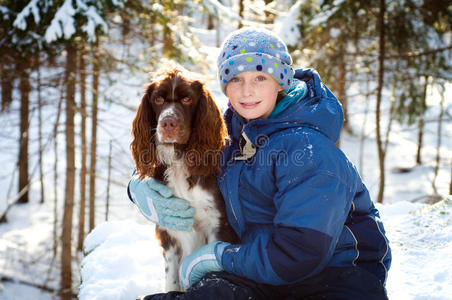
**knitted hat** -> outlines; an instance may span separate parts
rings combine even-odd
[[[218,67],[220,84],[224,93],[225,88],[230,79],[243,72],[250,71],[258,71],[266,73],[274,77],[284,90],[288,90],[293,80],[294,72],[293,68],[291,67],[292,59],[284,42],[273,33],[267,30],[247,27],[237,30],[231,33],[224,41],[218,59]]]

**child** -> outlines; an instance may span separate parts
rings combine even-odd
[[[229,35],[224,42],[218,59],[219,77],[222,89],[231,103],[224,116],[231,140],[222,152],[222,166],[217,180],[226,204],[229,221],[241,240],[240,244],[234,245],[220,241],[203,246],[185,259],[180,270],[180,281],[186,292],[175,292],[146,296],[145,299],[371,299],[387,299],[384,286],[391,260],[391,253],[382,223],[365,186],[353,165],[336,145],[343,121],[342,107],[335,97],[321,81],[317,73],[310,69],[293,70],[291,57],[286,46],[277,36],[266,30],[244,28]],[[154,182],[147,184],[134,178],[129,187],[133,193],[146,193],[146,189],[161,190],[162,186]],[[181,218],[181,224],[185,224],[189,218]],[[182,215],[175,211],[174,216]]]

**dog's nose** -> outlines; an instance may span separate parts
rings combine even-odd
[[[177,126],[177,122],[176,118],[175,118],[171,116],[167,116],[162,119],[160,124],[162,128],[166,131],[173,131]]]

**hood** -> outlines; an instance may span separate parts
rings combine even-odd
[[[244,123],[246,125],[244,129],[246,134],[251,142],[257,147],[261,136],[269,136],[277,132],[291,128],[305,126],[312,128],[322,133],[335,143],[338,141],[344,118],[341,104],[328,88],[322,83],[318,74],[314,69],[298,69],[295,73],[295,78],[305,82],[308,88],[308,93],[305,97],[282,112],[276,117],[272,119],[258,119],[247,122],[230,108],[225,117],[232,140],[239,139]]]

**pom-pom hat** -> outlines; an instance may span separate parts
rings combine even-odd
[[[284,90],[288,90],[293,82],[294,71],[291,66],[292,59],[284,42],[271,31],[264,29],[251,28],[247,27],[238,30],[231,33],[224,41],[218,59],[218,63],[219,79],[222,90],[225,94],[225,89],[228,82],[242,72],[253,71],[257,71],[266,73],[274,77]]]

